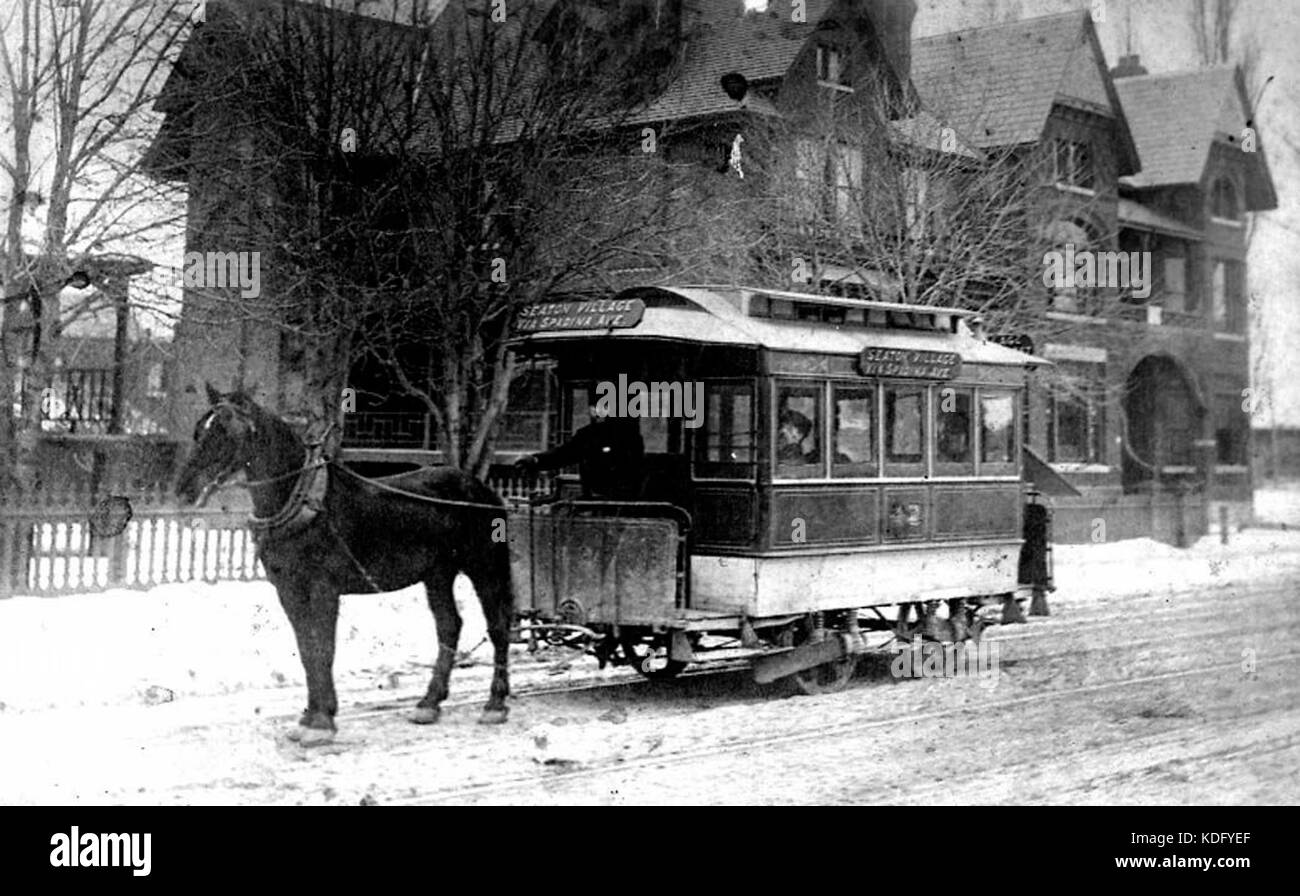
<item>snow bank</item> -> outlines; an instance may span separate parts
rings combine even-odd
[[[1270,488],[1256,489],[1254,499],[1254,513],[1257,521],[1264,524],[1300,527],[1300,483],[1289,483]]]

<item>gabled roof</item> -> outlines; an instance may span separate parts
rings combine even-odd
[[[799,56],[821,19],[833,5],[833,0],[810,0],[806,7],[806,23],[794,23],[785,15],[751,13],[741,17],[717,19],[693,11],[685,25],[687,43],[680,70],[666,90],[643,109],[631,115],[630,123],[675,120],[717,115],[743,110],[768,113],[776,112],[769,102],[751,92],[743,105],[733,100],[720,88],[721,76],[733,71],[743,75],[751,84],[783,78]]]
[[[1116,87],[1142,152],[1143,168],[1132,179],[1135,186],[1151,186],[1200,183],[1217,131],[1238,135],[1246,123],[1237,100],[1233,71],[1229,66],[1194,71],[1120,78],[1116,82]],[[1237,113],[1234,120],[1231,109],[1235,104]]]
[[[924,38],[913,42],[912,81],[926,106],[949,121],[971,143],[982,148],[1028,144],[1039,141],[1050,113],[1080,59],[1078,54],[1088,54],[1101,76],[1112,107],[1118,112],[1120,104],[1109,77],[1097,37],[1088,13],[1079,11],[971,29]],[[1137,170],[1137,154],[1120,116],[1121,169]]]
[[[1142,169],[1129,180],[1138,188],[1202,183],[1212,148],[1217,141],[1227,146],[1238,147],[1249,115],[1243,84],[1235,67],[1220,66],[1198,70],[1121,78],[1114,81],[1143,159]],[[1260,148],[1253,154],[1256,164],[1251,166],[1250,205],[1253,209],[1276,207],[1276,195]]]

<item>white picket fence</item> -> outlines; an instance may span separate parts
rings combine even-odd
[[[146,589],[167,583],[190,582],[247,581],[265,578],[243,512],[200,510],[178,507],[169,493],[159,491],[129,494],[132,516],[121,535],[99,538],[91,532],[90,517],[102,496],[73,491],[46,491],[33,495],[0,495],[0,597],[90,592],[119,588]],[[513,477],[493,478],[488,482],[506,501],[517,502],[546,487],[546,481],[529,483]]]

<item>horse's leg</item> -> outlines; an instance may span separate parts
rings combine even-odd
[[[434,567],[423,579],[430,609],[434,617],[439,645],[433,673],[425,696],[418,704],[409,720],[418,724],[431,724],[439,719],[441,702],[447,697],[450,674],[454,663],[462,622],[454,600],[453,587],[455,568],[440,565]]]
[[[296,734],[290,737],[306,746],[328,743],[333,740],[336,729],[334,718],[337,712],[337,700],[332,677],[332,668],[339,601],[339,593],[330,584],[318,583],[283,585],[279,588],[280,598],[293,627],[308,685],[308,705],[300,721]]]
[[[509,694],[508,659],[509,655],[509,635],[513,612],[513,596],[508,555],[494,547],[486,567],[470,575],[480,602],[494,651],[494,669],[489,698],[480,718],[481,724],[496,724],[505,722],[508,714],[506,699]]]
[[[306,587],[294,582],[277,583],[277,594],[291,626],[297,643],[300,661],[307,676],[308,701],[295,729],[291,729],[287,734],[289,740],[300,741],[313,714],[317,711],[318,699],[310,672],[311,666],[309,654],[311,644],[308,632],[309,593]]]

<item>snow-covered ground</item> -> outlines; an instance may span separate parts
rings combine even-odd
[[[97,594],[15,598],[0,601],[0,712],[121,703],[159,703],[200,695],[219,695],[254,689],[304,685],[293,634],[272,587],[267,582],[230,582],[215,584],[192,583],[161,586],[149,591],[116,590]],[[340,613],[336,669],[339,682],[379,688],[395,674],[418,672],[426,680],[436,651],[436,631],[420,585],[392,594],[344,596]],[[455,590],[465,620],[461,648],[468,651],[481,641],[485,629],[469,582],[461,578]],[[490,646],[482,645],[474,655],[490,659]]]
[[[1256,489],[1254,499],[1255,519],[1262,524],[1300,527],[1300,482],[1278,484],[1272,487]]]
[[[290,688],[295,695],[303,694],[303,678],[291,630],[269,583],[164,585],[147,592],[121,591],[51,598],[21,597],[0,601],[0,713],[125,704],[146,705],[256,690]],[[1055,552],[1057,599],[1088,602],[1131,593],[1177,590],[1212,583],[1288,578],[1300,584],[1300,531],[1249,530],[1234,534],[1226,547],[1211,535],[1185,551],[1143,538],[1109,544],[1056,546]],[[402,687],[409,692],[413,681],[426,682],[436,649],[436,632],[420,586],[389,594],[344,596],[339,624],[336,672],[340,690]],[[460,578],[455,589],[465,621],[460,648],[479,661],[490,661],[490,646],[482,643],[484,626],[469,582]]]

